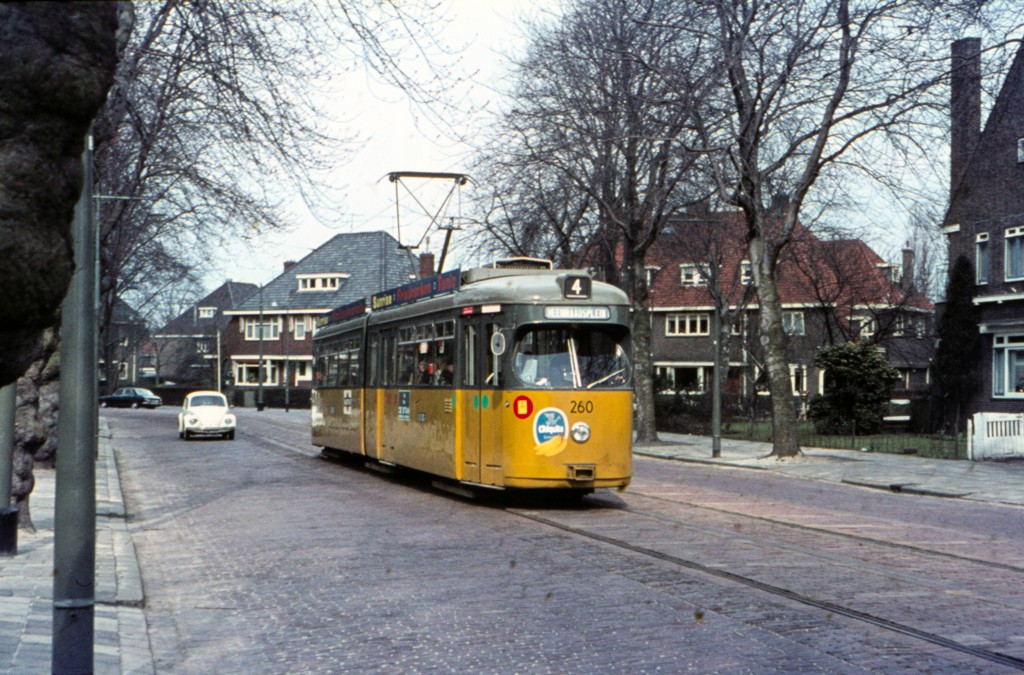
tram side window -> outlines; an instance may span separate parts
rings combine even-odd
[[[434,328],[436,340],[432,346],[431,355],[434,366],[433,378],[431,383],[436,386],[449,387],[454,385],[455,363],[455,344],[454,335],[455,327],[454,320],[445,320],[436,322]]]
[[[417,339],[415,327],[406,327],[399,330],[398,349],[398,368],[399,378],[397,384],[402,385],[408,385],[416,383],[419,369],[419,343]]]
[[[361,365],[360,358],[360,340],[357,338],[352,338],[346,341],[345,348],[347,358],[346,359],[348,366],[347,379],[345,383],[348,386],[359,386],[360,369]]]
[[[487,349],[486,347],[487,358],[484,364],[484,384],[496,388],[501,386],[501,355],[493,353],[491,346],[493,343],[493,336],[501,331],[501,324],[491,323],[486,326]]]
[[[396,384],[397,337],[392,334],[383,337],[382,366],[382,384],[389,385]]]
[[[475,326],[467,324],[463,326],[461,350],[462,370],[460,382],[462,386],[475,388],[477,381],[477,359],[476,344],[477,332]]]
[[[321,353],[317,357],[314,372],[314,386],[321,387],[326,385],[325,377],[327,372],[327,357]]]
[[[325,386],[330,387],[338,386],[340,379],[340,373],[342,366],[340,353],[332,351],[327,357],[327,373],[325,379]]]
[[[371,387],[377,386],[378,382],[378,363],[377,359],[379,350],[379,342],[380,336],[375,334],[369,337],[366,368],[367,378],[366,386]]]

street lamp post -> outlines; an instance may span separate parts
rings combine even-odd
[[[264,411],[263,385],[264,377],[264,330],[263,297],[263,285],[259,285],[259,313],[258,324],[259,328],[258,347],[258,380],[257,403],[257,411]]]
[[[284,369],[284,406],[285,412],[288,412],[290,407],[290,381],[291,377],[290,364],[290,353],[289,330],[288,322],[286,317],[285,322],[285,326],[284,346],[285,350]]]

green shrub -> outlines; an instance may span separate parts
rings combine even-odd
[[[809,407],[808,416],[819,434],[843,434],[847,433],[868,434],[877,433],[881,428],[887,405],[899,376],[898,371],[888,363],[875,345],[868,343],[847,343],[822,348],[815,357],[815,365],[825,370],[824,394],[814,398]]]

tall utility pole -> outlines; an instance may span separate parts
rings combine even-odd
[[[98,428],[97,390],[98,239],[92,216],[92,137],[88,135],[83,156],[83,190],[74,213],[72,232],[75,269],[61,312],[61,335],[60,412],[58,423],[54,532],[52,673],[93,673],[94,643],[95,555],[96,504],[95,495],[95,462]]]

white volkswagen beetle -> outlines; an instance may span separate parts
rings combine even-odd
[[[197,435],[219,435],[228,440],[234,439],[236,424],[236,417],[229,410],[226,398],[223,394],[215,391],[196,391],[190,393],[186,396],[181,410],[178,414],[178,430],[180,438],[188,440]]]

